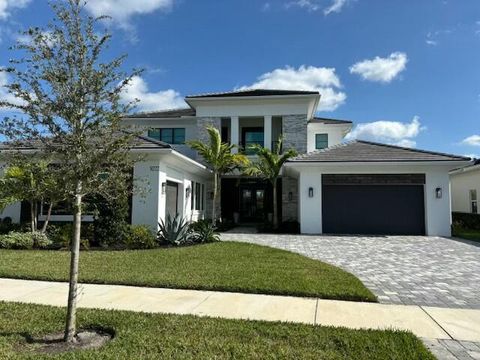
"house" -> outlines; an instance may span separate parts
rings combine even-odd
[[[247,150],[249,145],[256,144],[273,149],[279,136],[283,137],[283,148],[295,148],[300,155],[286,164],[278,187],[278,209],[282,221],[299,221],[302,233],[361,234],[405,234],[450,235],[450,210],[449,171],[469,163],[470,158],[363,141],[342,142],[352,127],[351,121],[315,117],[320,98],[320,93],[313,91],[272,90],[257,89],[195,95],[185,97],[188,108],[128,115],[124,119],[125,124],[139,126],[145,130],[135,150],[146,154],[145,160],[135,165],[134,176],[148,182],[151,190],[145,197],[134,195],[131,202],[131,221],[135,224],[146,224],[156,228],[159,219],[163,219],[167,213],[179,213],[191,220],[208,217],[212,204],[212,175],[197,156],[184,142],[194,139],[209,141],[205,126],[210,125],[219,129],[223,141],[237,145],[236,151],[243,151],[254,160],[255,156]],[[244,223],[258,223],[271,218],[273,211],[273,193],[271,185],[259,179],[246,177],[237,172],[222,177],[221,205],[223,218]],[[6,214],[17,220],[21,218],[20,206],[16,205],[6,210]]]
[[[450,172],[452,203],[452,211],[455,212],[479,214],[478,205],[478,196],[480,196],[480,160],[476,160],[473,165],[468,166],[457,169]]]

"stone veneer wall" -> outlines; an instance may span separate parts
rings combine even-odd
[[[219,117],[198,117],[197,120],[197,139],[203,142],[207,142],[209,141],[209,137],[207,132],[206,129],[207,126],[213,126],[219,130],[220,132],[221,130],[221,118]]]
[[[294,220],[298,220],[298,179],[293,178],[289,177],[282,177],[282,199],[281,197],[282,205],[282,221]],[[289,192],[292,192],[292,198],[290,201],[288,197]]]
[[[282,126],[283,138],[284,136],[283,149],[293,148],[300,154],[307,153],[307,114],[304,115],[287,115],[283,116]]]

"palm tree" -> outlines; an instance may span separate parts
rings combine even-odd
[[[297,155],[297,153],[294,149],[290,149],[282,153],[281,149],[282,147],[283,138],[280,136],[273,151],[256,144],[250,147],[258,156],[258,160],[248,165],[244,170],[244,174],[251,176],[257,176],[271,182],[273,189],[273,228],[278,229],[277,189],[277,181],[284,163],[289,159]]]
[[[207,126],[206,129],[210,139],[209,143],[205,143],[199,140],[195,140],[187,142],[188,145],[197,152],[210,167],[214,174],[213,202],[212,217],[212,221],[215,226],[217,216],[221,217],[221,205],[219,208],[220,210],[218,215],[216,213],[216,207],[218,194],[221,188],[220,176],[228,173],[238,168],[246,166],[249,162],[247,157],[242,154],[233,154],[231,150],[235,148],[235,145],[228,144],[221,141],[221,136],[218,130],[212,126]]]

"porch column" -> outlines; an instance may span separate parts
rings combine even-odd
[[[238,146],[239,144],[239,117],[237,116],[232,116],[231,119],[231,124],[230,128],[231,134],[231,138],[230,140],[231,144]],[[238,148],[236,148],[231,151],[235,153],[239,152],[238,151]]]
[[[272,148],[272,116],[270,115],[265,115],[264,118],[264,147],[271,150]]]

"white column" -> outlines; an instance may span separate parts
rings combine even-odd
[[[268,149],[272,149],[272,117],[271,115],[267,115],[265,116],[264,117],[264,147]]]
[[[239,144],[239,117],[237,116],[232,116],[231,119],[231,123],[230,130],[231,138],[230,140],[231,144],[238,146]],[[238,152],[238,149],[234,149],[233,152]]]

